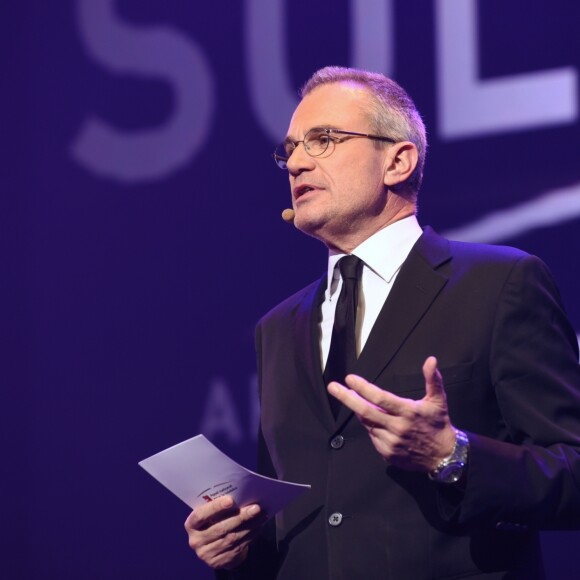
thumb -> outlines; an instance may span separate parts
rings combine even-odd
[[[425,380],[426,399],[444,399],[446,398],[442,376],[437,367],[437,359],[433,356],[429,356],[425,361],[422,369]]]

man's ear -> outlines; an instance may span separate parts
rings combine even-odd
[[[384,176],[384,183],[387,187],[391,188],[407,181],[413,172],[417,165],[418,159],[418,152],[416,146],[411,142],[407,141],[403,141],[394,144],[389,148],[387,152]]]

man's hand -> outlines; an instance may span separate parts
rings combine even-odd
[[[248,546],[266,520],[260,513],[260,507],[254,504],[238,509],[230,496],[225,496],[197,508],[191,513],[185,522],[185,528],[188,534],[190,546],[201,560],[214,569],[232,569],[240,565],[247,558]]]
[[[427,472],[433,471],[440,461],[452,453],[455,441],[455,433],[449,418],[445,391],[441,375],[437,368],[437,359],[429,356],[422,367],[426,385],[426,395],[420,400],[412,400],[399,397],[378,387],[355,375],[347,375],[346,383],[350,389],[336,382],[331,382],[328,386],[328,392],[353,411],[367,431],[375,448],[390,464],[409,470]]]

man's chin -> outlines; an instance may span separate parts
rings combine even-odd
[[[295,214],[294,219],[294,224],[297,229],[308,235],[316,237],[316,233],[325,227],[326,220],[319,214],[313,216],[311,212],[298,210]]]

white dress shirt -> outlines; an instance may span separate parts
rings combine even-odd
[[[399,270],[422,232],[415,215],[396,222],[377,232],[353,250],[352,254],[362,260],[364,264],[359,289],[359,299],[357,309],[357,356],[362,351],[380,311],[388,296]],[[328,261],[328,282],[322,309],[322,319],[320,323],[320,342],[322,367],[324,371],[329,352],[336,305],[342,286],[340,271],[336,266],[338,262],[345,254],[331,252]]]

